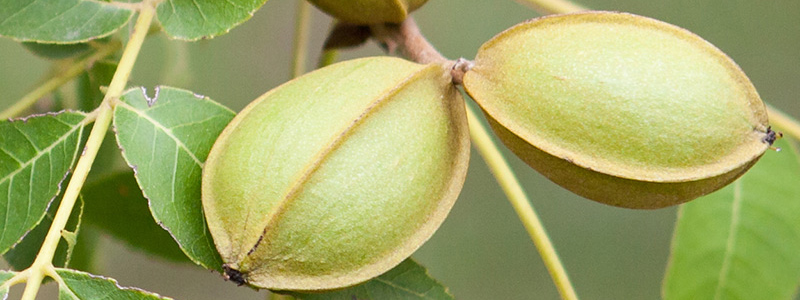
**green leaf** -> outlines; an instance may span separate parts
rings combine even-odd
[[[129,22],[134,12],[133,10],[98,1],[78,0],[0,0],[0,35],[12,38],[21,41],[31,41],[47,43],[78,43],[109,35]]]
[[[62,59],[74,57],[84,54],[93,49],[88,43],[68,44],[47,44],[32,42],[22,42],[22,46],[32,53],[42,58],[55,59]]]
[[[102,252],[98,250],[100,246],[100,237],[103,233],[98,229],[89,225],[85,219],[85,215],[84,213],[83,225],[82,223],[80,233],[77,237],[77,243],[70,256],[69,262],[67,267],[74,270],[79,270],[89,272],[93,272],[97,270],[96,259],[96,254],[102,256]]]
[[[142,195],[132,171],[110,175],[102,179],[87,185],[82,192],[85,204],[85,214],[84,219],[87,224],[98,228],[124,242],[129,246],[170,260],[184,262],[188,260],[170,234],[158,225],[153,218],[149,209],[147,199]]]
[[[50,203],[59,192],[61,183],[72,165],[77,154],[83,127],[84,114],[75,112],[65,112],[63,113],[34,116],[22,119],[0,122],[0,229],[0,253],[4,253],[15,244],[43,218]]]
[[[409,258],[391,270],[373,279],[361,284],[348,288],[332,292],[307,294],[299,293],[291,293],[291,295],[299,299],[306,300],[351,300],[356,299],[360,300],[377,299],[385,300],[418,299],[454,299],[454,297],[448,292],[446,288],[430,276],[425,268]]]
[[[77,242],[77,237],[80,231],[84,206],[82,199],[78,199],[80,207],[77,209],[73,208],[72,214],[65,227],[65,230],[61,231],[62,239],[58,246],[61,247],[65,242],[64,257],[64,261],[61,265],[67,266],[69,265]],[[55,265],[55,258],[53,262]]]
[[[784,139],[775,144],[784,150],[779,152],[768,151],[755,166],[738,180],[724,189],[681,206],[672,243],[672,252],[662,291],[665,299],[792,299],[800,282],[800,154],[795,143]]]
[[[153,99],[146,99],[143,89],[131,89],[122,96],[115,110],[114,125],[118,142],[122,149],[124,158],[134,168],[139,186],[150,201],[150,208],[156,221],[170,232],[190,259],[206,268],[220,270],[222,263],[205,222],[201,199],[201,180],[202,166],[216,138],[235,115],[232,111],[208,98],[175,88],[163,87],[155,89]]]
[[[104,98],[104,94],[100,89],[100,87],[109,85],[118,64],[114,61],[104,61],[98,61],[93,63],[90,68],[79,77],[78,97],[79,99],[78,108],[83,111],[91,111],[98,107]]]
[[[14,270],[23,270],[29,267],[34,261],[49,230],[56,212],[60,203],[60,196],[59,199],[51,204],[43,220],[32,230],[17,244],[4,255],[5,259]],[[52,261],[54,266],[59,267],[64,267],[69,265],[71,253],[74,245],[69,245],[69,241],[65,240],[61,240],[58,244]],[[81,218],[83,211],[83,203],[81,200],[80,207],[74,209],[66,226],[66,231],[61,233],[69,235],[71,231],[77,233],[80,228]]]
[[[260,8],[267,0],[228,0],[224,1],[214,0],[166,0],[157,6],[157,16],[164,30],[170,37],[185,40],[195,40],[203,38],[209,38],[226,33],[236,26],[249,19],[259,7]]]
[[[4,271],[0,271],[0,285],[2,285],[7,281],[12,278],[15,274],[15,272]],[[7,287],[3,288],[0,288],[0,299],[6,299],[9,291]]]
[[[98,299],[132,300],[145,299],[170,299],[159,295],[134,288],[128,288],[119,286],[116,280],[69,269],[63,269],[57,268],[56,272],[63,279],[64,285],[59,285],[59,299],[81,300]]]

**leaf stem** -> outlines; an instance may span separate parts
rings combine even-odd
[[[161,77],[161,81],[169,84],[173,86],[187,86],[191,83],[193,74],[190,69],[190,58],[191,52],[188,51],[188,43],[180,40],[171,40],[166,46],[166,57],[169,63],[162,68]]]
[[[336,62],[338,58],[339,54],[339,50],[337,49],[327,49],[322,51],[320,58],[317,65],[317,68],[322,68],[326,66],[330,65]]]
[[[588,10],[588,8],[582,6],[574,3],[568,0],[514,0],[523,5],[530,7],[539,12],[545,14],[555,14],[576,12],[581,11]]]
[[[27,270],[29,277],[21,300],[31,300],[35,299],[44,276],[57,277],[52,262],[57,246],[61,238],[61,232],[65,227],[80,191],[90,170],[112,120],[115,102],[122,94],[155,13],[154,1],[145,0],[142,6],[132,34],[126,46],[103,101],[97,111],[97,117],[88,138],[82,154],[78,161],[71,179],[66,189],[51,226],[33,264]]]
[[[498,145],[492,140],[486,127],[478,119],[470,105],[467,112],[470,134],[475,147],[479,151],[505,193],[537,248],[560,294],[563,299],[578,299],[573,287],[563,266],[540,220],[516,177],[507,162],[498,149]]]
[[[310,17],[311,7],[310,3],[305,0],[298,0],[297,3],[296,12],[294,44],[294,54],[292,64],[292,78],[295,78],[305,73],[307,54],[308,43],[310,30]]]
[[[73,79],[91,66],[95,62],[115,52],[121,46],[119,42],[111,42],[101,46],[96,52],[82,59],[74,61],[65,71],[51,78],[15,102],[15,104],[0,112],[0,119],[6,119],[20,116],[20,114],[33,105],[36,101]]]

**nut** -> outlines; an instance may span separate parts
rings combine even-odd
[[[405,20],[409,13],[415,10],[427,2],[427,0],[352,0],[348,1],[334,0],[308,0],[313,4],[330,15],[340,20],[348,23],[364,25],[368,24],[391,23],[400,23]]]
[[[421,65],[396,58],[374,57],[339,63],[302,76],[272,90],[255,100],[234,118],[213,146],[203,172],[202,200],[210,231],[225,264],[223,268],[228,279],[257,287],[279,290],[329,290],[353,285],[384,273],[405,259],[428,239],[443,221],[457,198],[465,177],[469,154],[469,143],[463,99],[452,84],[446,68],[439,64]]]
[[[683,203],[718,189],[734,180],[754,164],[771,144],[766,109],[751,82],[736,64],[720,50],[694,34],[670,24],[636,15],[610,12],[586,12],[534,19],[515,26],[494,37],[480,48],[473,67],[464,76],[464,87],[482,108],[502,141],[529,165],[556,183],[584,197],[611,205],[633,208],[657,208]]]

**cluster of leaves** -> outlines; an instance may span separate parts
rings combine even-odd
[[[232,118],[235,112],[201,95],[177,88],[161,87],[150,95],[142,88],[134,87],[126,91],[115,104],[113,124],[116,141],[132,170],[100,177],[88,183],[81,192],[81,204],[73,212],[53,261],[62,298],[67,299],[162,299],[159,295],[139,290],[120,287],[116,281],[80,271],[89,267],[89,252],[73,246],[84,241],[79,229],[86,225],[96,227],[153,255],[176,261],[190,261],[205,268],[219,271],[222,264],[204,221],[200,199],[200,176],[204,160],[217,135]],[[794,294],[800,281],[800,209],[800,186],[794,183],[800,176],[800,148],[792,137],[777,142],[784,152],[767,153],[753,169],[727,188],[683,206],[680,210],[663,292],[666,299],[702,298],[787,299]],[[112,62],[103,61],[91,65],[79,78],[79,109],[31,116],[0,123],[0,251],[15,271],[0,271],[0,295],[6,296],[10,282],[34,261],[59,206],[61,190],[83,149],[95,108],[104,99],[99,87],[109,84],[117,66]],[[82,60],[120,38],[119,29],[131,21],[138,8],[135,4],[78,0],[40,1],[0,0],[0,35],[22,42],[34,53],[53,59]],[[195,40],[223,34],[249,18],[266,0],[165,0],[157,3],[157,17],[164,32],[173,39]],[[451,295],[415,262],[408,260],[383,275],[356,287],[325,294],[291,294],[300,299],[360,299],[364,298],[397,299],[452,299]]]

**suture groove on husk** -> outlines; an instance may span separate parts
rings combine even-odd
[[[217,140],[206,163],[203,176],[203,202],[210,231],[231,279],[257,287],[281,290],[329,290],[356,284],[382,274],[405,259],[432,235],[447,215],[463,185],[469,156],[469,144],[463,99],[451,83],[449,72],[442,64],[421,65],[396,58],[374,57],[343,62],[310,73],[272,90],[257,99],[236,116]]]
[[[611,12],[586,12],[537,18],[517,25],[497,35],[481,47],[472,68],[464,75],[464,88],[480,105],[503,142],[528,164],[556,183],[584,197],[611,205],[633,208],[658,208],[682,203],[719,189],[744,173],[771,145],[765,138],[769,133],[766,109],[749,79],[731,59],[705,40],[679,27],[637,15]]]

